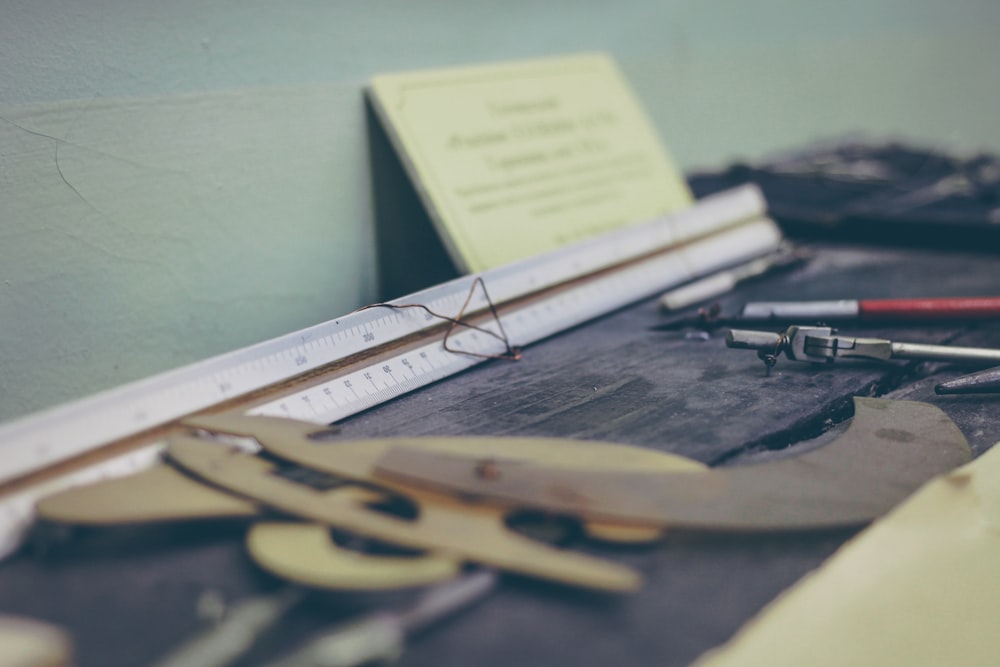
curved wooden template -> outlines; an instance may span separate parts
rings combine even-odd
[[[257,505],[232,494],[209,487],[169,466],[159,465],[147,470],[127,476],[72,488],[41,499],[36,505],[37,515],[47,520],[64,523],[89,525],[130,524],[145,522],[223,518],[253,517],[259,513]]]
[[[120,525],[141,523],[254,517],[260,513],[255,504],[229,492],[209,486],[168,465],[158,465],[153,468],[126,476],[74,487],[41,499],[35,508],[39,516],[48,521],[79,525]],[[658,451],[624,445],[544,438],[419,438],[406,443],[418,442],[434,451],[465,453],[471,448],[483,455],[492,453],[532,461],[565,465],[571,468],[682,471],[704,470],[704,466],[696,461]],[[663,538],[663,526],[632,525],[595,520],[582,522],[583,529],[590,538],[609,542],[633,544],[654,542]],[[313,424],[279,419],[281,428],[312,433],[327,430]],[[353,445],[388,448],[398,440],[386,441],[354,441]],[[190,420],[222,430],[216,416]],[[327,446],[305,439],[305,444],[317,447]],[[234,422],[227,416],[223,424],[232,426]],[[264,418],[254,418],[253,424]]]
[[[331,539],[329,526],[317,524],[282,522],[263,522],[253,525],[247,536],[247,547],[251,556],[261,567],[282,578],[311,587],[339,590],[385,590],[428,585],[451,579],[459,573],[461,566],[457,560],[431,553],[411,557],[362,554],[342,548]]]
[[[505,510],[494,505],[471,505],[445,495],[417,490],[406,493],[407,498],[420,507],[419,517],[411,521],[377,512],[358,504],[346,494],[318,490],[274,476],[274,465],[259,457],[221,450],[202,440],[186,436],[172,439],[166,451],[170,459],[188,471],[212,483],[296,516],[388,542],[431,551],[457,559],[474,561],[511,571],[574,585],[619,592],[635,590],[640,582],[639,575],[630,568],[581,554],[555,549],[511,532],[504,524]]]
[[[570,470],[601,470],[684,472],[698,472],[708,470],[704,464],[688,458],[647,448],[615,443],[557,438],[501,437],[440,437],[394,438],[316,443],[308,436],[327,429],[311,423],[272,417],[254,417],[235,414],[193,416],[185,420],[188,425],[210,431],[253,437],[269,452],[305,466],[358,479],[373,480],[375,467],[382,456],[400,445],[437,453],[521,461],[556,466]],[[660,523],[652,525],[645,521],[595,520],[583,521],[584,531],[592,538],[615,543],[636,544],[654,542],[662,539],[666,528]],[[409,486],[395,488],[405,494],[413,491]],[[388,480],[380,479],[376,483],[384,485]]]
[[[55,626],[32,619],[14,616],[0,615],[0,665],[7,667],[67,667],[72,664],[72,645],[66,633]]]
[[[570,471],[552,466],[494,462],[489,477],[478,474],[479,461],[465,457],[432,454],[418,448],[393,451],[379,464],[379,471],[395,479],[445,492],[463,494],[510,506],[576,514],[595,520],[646,522],[695,530],[736,531],[769,531],[837,528],[861,525],[885,513],[930,479],[970,460],[971,454],[963,435],[944,413],[930,404],[856,397],[855,416],[846,432],[833,442],[793,458],[754,465],[715,469],[695,474],[607,471]]]
[[[373,481],[372,470],[379,459],[391,449],[404,446],[442,453],[449,453],[480,458],[491,457],[507,460],[521,460],[573,469],[603,469],[628,470],[669,469],[675,472],[702,471],[707,467],[692,459],[647,448],[617,443],[545,437],[520,437],[456,436],[313,441],[310,434],[327,431],[328,427],[290,419],[235,414],[193,415],[183,420],[186,425],[212,432],[255,438],[268,452],[315,469],[352,478]]]
[[[648,544],[662,540],[669,529],[663,526],[653,525],[629,525],[624,523],[607,522],[596,520],[582,521],[583,528],[587,536],[596,540],[619,544]]]

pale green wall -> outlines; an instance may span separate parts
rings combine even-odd
[[[316,2],[95,0],[88,1],[0,0],[0,421],[333,317],[375,298],[373,225],[361,89],[375,72],[603,49],[616,56],[682,167],[712,166],[847,132],[900,137],[959,150],[1000,149],[1000,4],[994,0],[688,1],[461,0]]]

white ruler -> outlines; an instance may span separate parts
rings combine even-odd
[[[276,385],[296,387],[295,378],[362,353],[391,349],[393,343],[427,332],[427,341],[369,364],[355,364],[317,384],[303,379],[301,387],[248,409],[250,413],[283,416],[328,424],[483,362],[481,358],[444,350],[440,320],[419,309],[372,308],[90,397],[0,426],[0,484],[14,481],[176,419]],[[494,304],[511,304],[501,315],[502,327],[513,345],[524,346],[658,292],[775,250],[782,238],[776,225],[764,216],[765,204],[757,188],[748,186],[700,201],[697,205],[669,217],[619,231],[480,274]],[[14,549],[31,518],[35,499],[73,484],[119,475],[149,466],[157,460],[160,445],[151,445],[0,496],[0,556]],[[478,278],[469,275],[391,302],[423,304],[435,312],[456,317]],[[479,331],[459,328],[448,338],[448,347],[484,354],[501,354],[506,348],[500,340]],[[482,289],[475,289],[467,312],[483,311],[488,305]],[[498,333],[496,322],[486,322],[483,327]],[[519,298],[539,294],[518,304]]]

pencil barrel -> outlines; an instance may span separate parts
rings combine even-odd
[[[1000,318],[1000,297],[961,297],[953,298],[862,300],[859,305],[862,319],[977,319]]]

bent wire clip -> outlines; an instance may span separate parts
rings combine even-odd
[[[783,353],[788,359],[818,363],[831,363],[838,358],[854,358],[872,360],[907,359],[980,364],[1000,363],[1000,349],[950,346],[916,343],[894,342],[886,339],[853,337],[838,335],[831,327],[809,326],[791,326],[783,333],[734,329],[727,332],[726,343],[729,348],[756,350],[759,358],[765,363],[768,371],[776,364],[778,356]]]

